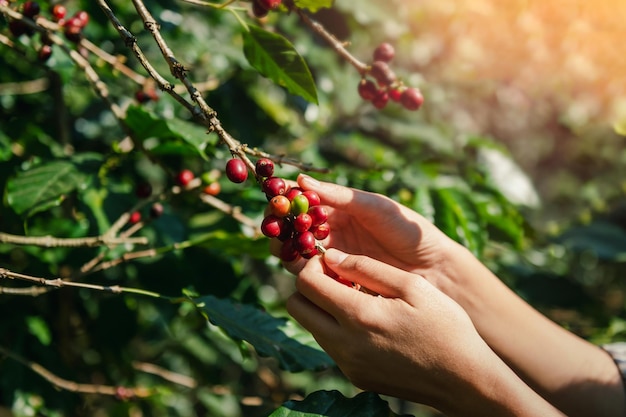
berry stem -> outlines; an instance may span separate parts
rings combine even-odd
[[[318,242],[316,242],[315,247],[318,251],[320,254],[324,255],[326,252],[326,250],[322,244]]]

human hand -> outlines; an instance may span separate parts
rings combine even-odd
[[[522,382],[490,349],[478,334],[466,312],[456,303],[420,276],[396,268],[365,256],[350,255],[330,248],[322,257],[313,257],[301,270],[296,281],[297,292],[289,298],[287,305],[289,313],[311,332],[320,345],[334,360],[347,377],[357,386],[361,388],[430,405],[450,415],[489,415],[544,416],[561,415]],[[363,286],[381,295],[377,296],[350,288],[331,278],[330,273]]]

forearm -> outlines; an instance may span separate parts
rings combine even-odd
[[[458,270],[464,273],[446,290],[469,314],[480,334],[496,353],[534,389],[550,402],[571,416],[623,416],[626,412],[626,401],[620,376],[617,368],[607,353],[562,328],[539,313],[514,293],[469,253],[463,250],[461,255],[456,257]]]

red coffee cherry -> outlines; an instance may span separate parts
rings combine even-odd
[[[280,251],[279,258],[284,262],[289,262],[293,261],[297,259],[299,255],[298,251],[294,248],[294,239],[290,238],[290,239],[285,240],[282,246]]]
[[[274,215],[270,215],[265,217],[261,225],[261,230],[264,235],[270,238],[274,238],[280,236],[284,228],[284,222],[283,218]]]
[[[75,17],[71,18],[65,23],[64,32],[65,37],[70,41],[76,43],[80,41],[82,37],[82,30],[83,28],[80,23]]]
[[[312,226],[315,227],[320,225],[326,222],[328,218],[328,213],[326,209],[322,206],[318,206],[310,207],[308,213],[312,218]]]
[[[285,196],[281,195],[277,195],[270,200],[269,203],[270,212],[274,215],[278,217],[284,217],[290,214],[291,208],[291,203]]]
[[[45,62],[51,57],[52,53],[52,47],[49,45],[42,45],[40,49],[38,51],[38,57],[39,61],[44,62]]]
[[[193,172],[188,169],[184,169],[178,173],[176,179],[176,181],[180,186],[185,187],[193,180],[195,176]]]
[[[254,1],[260,5],[263,9],[268,10],[274,10],[278,8],[282,3],[282,0],[256,0]]]
[[[316,241],[314,235],[310,231],[306,231],[299,234],[295,237],[294,242],[294,247],[300,255],[305,255],[310,253],[315,249]]]
[[[321,241],[328,237],[330,233],[330,227],[328,223],[326,222],[310,229],[316,239]]]
[[[372,65],[370,70],[370,74],[376,79],[379,85],[384,86],[389,86],[395,82],[397,78],[395,74],[391,69],[388,64],[384,61],[375,61]]]
[[[403,90],[402,90],[398,88],[388,89],[388,94],[390,99],[396,102],[399,102],[401,99],[401,95],[402,97]]]
[[[419,109],[423,105],[424,99],[419,89],[415,88],[407,88],[402,94],[401,99],[401,103],[406,109],[414,111]]]
[[[298,195],[299,195],[303,194],[303,190],[299,187],[291,187],[286,191],[284,195],[291,201],[294,200],[292,199]]]
[[[310,259],[312,258],[319,253],[317,248],[315,246],[311,251],[303,253],[301,253],[301,256],[306,259]]]
[[[378,109],[383,109],[387,104],[389,100],[389,96],[387,92],[386,91],[382,89],[378,91],[376,96],[372,99],[372,104]]]
[[[315,191],[309,190],[308,191],[304,191],[302,194],[306,197],[309,203],[309,207],[311,207],[316,206],[321,204],[321,200],[319,196]]]
[[[267,16],[269,12],[269,10],[263,7],[258,1],[254,1],[252,7],[252,11],[254,16],[259,19]]]
[[[246,166],[244,162],[240,159],[236,158],[232,158],[227,162],[225,172],[226,170],[226,175],[229,180],[234,183],[242,183],[247,180],[248,175],[248,171]]]
[[[203,193],[214,196],[218,195],[221,191],[221,186],[219,182],[212,182],[204,187],[203,189]]]
[[[257,175],[263,177],[271,177],[274,172],[274,165],[273,161],[267,158],[262,158],[257,160],[255,166],[255,170]]]
[[[74,14],[73,18],[77,19],[79,26],[84,27],[88,24],[90,18],[88,13],[85,11],[79,11]]]
[[[51,12],[53,19],[54,20],[58,22],[65,18],[67,11],[65,6],[61,4],[56,4],[52,7]]]
[[[287,187],[285,182],[282,178],[278,177],[270,177],[263,181],[262,187],[267,196],[271,198],[272,197],[285,194],[287,190]]]
[[[11,33],[14,37],[18,37],[24,34],[26,34],[30,36],[32,33],[32,29],[26,25],[23,21],[15,20],[11,20],[9,23],[9,29]]]
[[[302,213],[297,215],[293,221],[293,227],[296,232],[302,233],[309,230],[312,225],[312,217],[307,213]]]
[[[140,222],[142,217],[140,212],[138,211],[134,211],[130,216],[128,222],[131,224],[135,224]]]
[[[395,54],[395,49],[391,44],[387,43],[382,43],[374,50],[373,57],[375,61],[380,61],[389,62],[394,58]]]
[[[33,18],[40,13],[40,6],[38,2],[34,1],[27,1],[23,4],[22,8],[22,12],[26,17]]]
[[[373,99],[376,95],[378,90],[375,84],[371,80],[363,79],[359,83],[358,88],[358,92],[361,97],[365,100],[369,101]]]
[[[162,204],[158,202],[156,202],[151,206],[150,211],[150,217],[154,219],[158,218],[163,215],[164,209],[164,208]]]

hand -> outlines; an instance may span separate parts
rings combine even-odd
[[[306,190],[313,190],[319,194],[323,204],[327,206],[329,214],[328,223],[332,229],[330,235],[323,243],[325,247],[333,247],[350,253],[365,255],[406,271],[422,274],[430,282],[441,288],[455,275],[450,272],[451,264],[450,259],[454,259],[455,255],[449,256],[450,251],[466,251],[462,246],[453,241],[422,216],[385,196],[345,187],[331,183],[320,182],[306,175],[299,175],[297,185]],[[306,260],[300,259],[284,265],[288,270],[295,274],[306,265]],[[282,242],[275,239],[271,243],[272,254],[278,255]]]
[[[339,367],[354,384],[364,389],[431,405],[449,414],[476,415],[560,415],[555,409],[530,390],[488,347],[478,334],[466,312],[455,302],[418,275],[409,273],[364,256],[349,255],[334,249],[329,249],[324,256],[311,259],[298,274],[296,285],[298,291],[288,301],[287,308],[291,315],[313,334],[320,345],[336,362]],[[376,296],[355,290],[338,282],[325,273],[326,268],[332,273],[368,288],[382,296]]]

